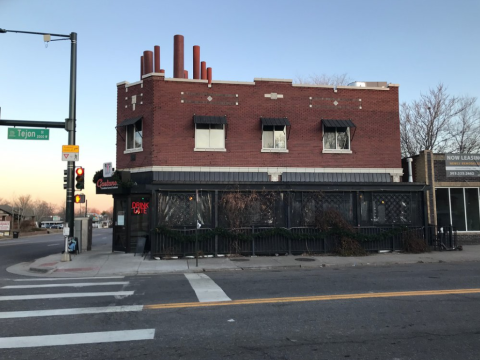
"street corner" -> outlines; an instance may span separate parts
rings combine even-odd
[[[59,262],[34,262],[29,268],[30,272],[46,274],[55,271],[57,263]]]

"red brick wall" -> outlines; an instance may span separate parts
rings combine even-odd
[[[257,81],[255,85],[213,83],[211,89],[204,83],[166,81],[161,77],[151,77],[144,79],[142,89],[140,84],[129,87],[125,93],[125,85],[118,86],[117,122],[140,115],[144,116],[143,152],[136,153],[136,161],[131,161],[130,154],[124,154],[125,142],[117,134],[117,169],[147,166],[197,166],[304,167],[401,168],[398,92],[398,87],[391,87],[387,90],[338,89],[336,94],[331,88],[303,87],[293,87],[291,83]],[[199,115],[226,116],[228,123],[226,145],[227,152],[195,152],[193,114]],[[322,154],[321,118],[328,119],[351,119],[356,126],[351,146],[352,154]],[[287,147],[290,153],[262,153],[262,136],[260,117],[287,117],[291,125]],[[283,98],[273,100],[264,96],[271,93],[282,94]],[[134,112],[131,106],[131,97],[137,93],[137,104]],[[119,128],[120,133],[125,137],[125,129]],[[209,95],[214,99],[210,102],[206,100]],[[338,100],[338,106],[333,105],[334,100]]]

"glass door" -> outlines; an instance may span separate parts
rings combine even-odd
[[[127,198],[114,198],[114,213],[113,230],[112,251],[120,251],[127,252],[127,212]]]
[[[139,238],[145,238],[146,242],[146,248],[148,251],[149,245],[149,230],[150,206],[150,196],[132,196],[130,199],[130,204],[129,209],[130,215],[130,233],[128,251],[131,252],[135,252],[137,244]]]

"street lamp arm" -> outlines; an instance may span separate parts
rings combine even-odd
[[[59,37],[71,38],[71,34],[67,35],[61,34],[56,34],[41,32],[32,32],[24,31],[12,30],[0,29],[0,33],[5,33],[9,32],[18,33],[30,34],[45,35],[49,35]]]

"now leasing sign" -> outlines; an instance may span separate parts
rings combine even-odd
[[[480,177],[480,154],[445,154],[446,176],[449,177]]]
[[[38,129],[18,128],[8,128],[8,139],[23,140],[49,140],[49,129]]]

